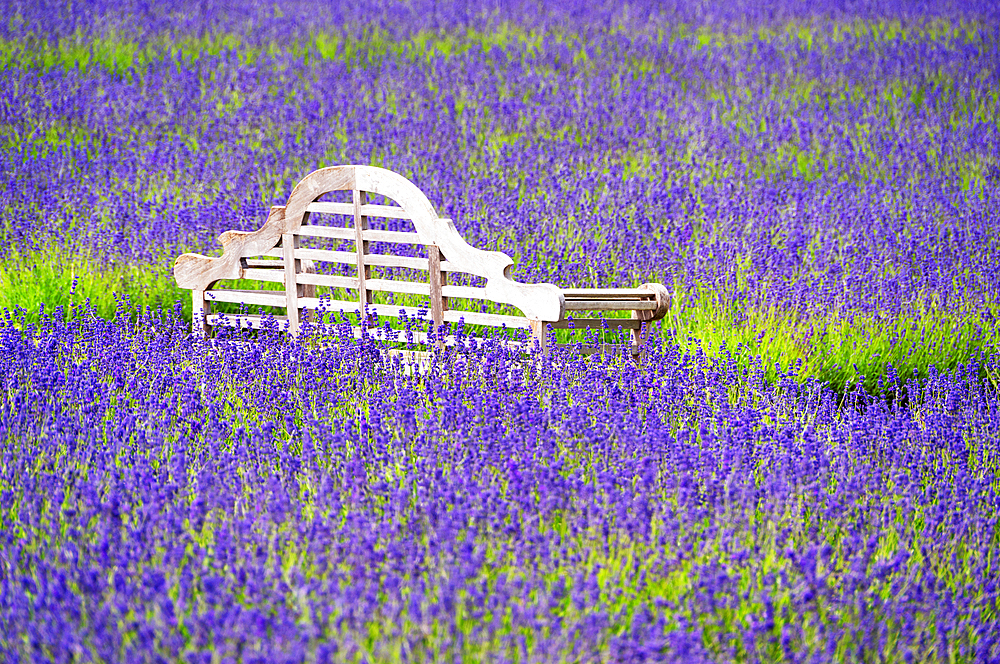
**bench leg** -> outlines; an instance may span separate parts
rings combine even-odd
[[[643,321],[641,328],[631,330],[632,350],[632,357],[637,366],[641,366],[641,352],[648,336],[651,314],[648,310],[638,311],[631,311],[632,318]]]
[[[431,315],[436,339],[435,343],[438,349],[443,349],[444,345],[442,337],[442,333],[444,324],[443,313],[447,309],[448,301],[442,294],[443,287],[447,282],[447,273],[441,270],[441,263],[444,258],[438,245],[427,245],[429,271],[429,287]]]
[[[297,283],[298,261],[295,257],[295,249],[298,245],[298,237],[291,233],[283,233],[282,238],[282,247],[285,273],[286,313],[288,324],[288,331],[290,336],[297,336],[299,332],[299,320],[300,310],[298,306],[298,297],[302,287]]]
[[[207,318],[210,313],[210,304],[205,297],[205,291],[201,290],[194,290],[192,293],[192,302],[193,306],[192,315],[192,334],[199,338],[207,338],[209,331],[209,327]]]
[[[546,325],[544,321],[536,320],[531,320],[530,322],[533,340],[537,341],[540,352],[544,355],[548,354],[547,338],[546,331]]]
[[[312,284],[297,284],[297,298],[316,298],[316,286]],[[319,322],[321,317],[318,313],[314,314],[311,310],[303,308],[299,308],[299,315],[300,321],[306,321]],[[316,273],[313,261],[301,260],[300,263],[301,273],[312,274]]]
[[[645,333],[645,329],[631,329],[631,342],[630,355],[633,361],[637,366],[641,366],[641,352],[644,341]],[[642,327],[645,328],[645,323]]]

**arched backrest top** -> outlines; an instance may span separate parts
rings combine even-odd
[[[402,175],[380,167],[357,165],[346,165],[318,169],[303,178],[293,190],[285,207],[285,232],[294,232],[300,228],[308,206],[325,193],[344,190],[363,191],[385,196],[396,201],[413,222],[421,242],[428,244],[436,244],[438,215],[425,194],[415,185]]]
[[[513,260],[503,252],[482,250],[468,245],[458,232],[451,220],[440,218],[426,195],[414,184],[402,175],[380,167],[357,165],[322,167],[304,177],[291,194],[284,210],[284,233],[295,232],[300,228],[307,209],[317,198],[331,191],[353,190],[355,204],[359,206],[360,198],[357,193],[363,191],[385,196],[396,201],[413,224],[420,243],[438,246],[448,261],[462,271],[489,279],[497,278],[508,279]]]
[[[439,218],[431,203],[419,188],[403,176],[386,169],[372,166],[345,165],[322,168],[307,175],[294,189],[286,205],[273,207],[264,226],[255,232],[229,231],[219,236],[225,250],[220,258],[212,258],[198,254],[184,254],[175,261],[174,274],[179,286],[201,292],[220,279],[238,279],[243,273],[241,258],[262,255],[274,249],[286,234],[294,234],[299,231],[308,208],[322,195],[335,191],[352,190],[357,242],[361,242],[362,191],[384,196],[396,201],[413,224],[420,243],[436,246],[452,270],[466,272],[486,279],[485,294],[490,300],[514,305],[534,320],[557,321],[562,317],[564,299],[560,289],[550,284],[520,284],[510,279],[511,258],[500,251],[488,251],[470,246],[458,232],[451,220]],[[294,279],[286,276],[286,292],[293,293],[296,286]],[[286,259],[286,271],[293,264]],[[359,250],[358,259],[360,265],[363,257]]]

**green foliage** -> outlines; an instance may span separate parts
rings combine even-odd
[[[932,366],[942,372],[973,361],[983,361],[1000,350],[1000,330],[989,320],[990,312],[949,308],[929,308],[892,318],[834,314],[803,317],[800,313],[776,308],[742,309],[703,286],[691,301],[674,302],[665,322],[677,342],[691,349],[699,348],[710,356],[720,357],[728,353],[741,363],[751,364],[758,357],[770,381],[792,371],[798,380],[816,378],[844,392],[851,384],[863,383],[868,392],[878,392],[889,371],[900,377],[927,377]]]
[[[182,302],[185,316],[190,316],[191,310],[190,292],[178,288],[168,269],[161,265],[149,264],[131,264],[118,261],[107,262],[57,246],[53,246],[39,251],[15,251],[0,262],[0,309],[22,310],[27,323],[38,322],[40,308],[50,312],[61,307],[68,317],[73,307],[89,303],[97,315],[110,319],[114,317],[122,297],[126,297],[133,307],[172,308],[177,301]]]

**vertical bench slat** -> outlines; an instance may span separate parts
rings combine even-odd
[[[532,337],[538,344],[539,351],[544,354],[547,354],[547,347],[546,324],[544,321],[536,320],[530,320],[530,325]]]
[[[207,338],[209,331],[209,324],[208,319],[211,313],[210,304],[206,300],[204,290],[192,290],[193,303],[192,322],[192,333],[196,336],[202,338]]]
[[[428,258],[429,262],[429,277],[431,312],[433,322],[436,328],[440,327],[444,322],[444,299],[442,295],[442,276],[441,265],[442,259],[440,250],[437,245],[427,245]]]
[[[352,192],[354,205],[355,237],[357,260],[358,300],[362,310],[372,302],[371,292],[367,288],[366,282],[370,275],[370,268],[365,262],[364,258],[368,251],[368,241],[364,239],[363,233],[367,228],[368,218],[361,215],[361,209],[366,201],[366,193],[355,187]]]
[[[449,311],[449,297],[445,293],[445,289],[448,284],[448,272],[442,269],[441,272],[440,280],[442,296],[442,307],[443,311]],[[438,249],[440,255],[442,266],[445,261],[444,256]]]
[[[298,334],[300,322],[299,320],[298,295],[299,286],[297,282],[297,260],[295,256],[295,249],[298,242],[297,236],[291,233],[284,233],[282,237],[282,248],[285,266],[286,302],[286,311],[289,327],[289,332],[294,335]]]

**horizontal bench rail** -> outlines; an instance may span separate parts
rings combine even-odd
[[[329,297],[299,297],[296,302],[300,308],[314,310],[322,310],[328,312],[337,312],[342,311],[346,313],[359,313],[361,309],[361,305],[358,301],[336,300]],[[370,308],[375,305],[368,304],[367,307]]]
[[[248,268],[243,271],[242,279],[264,281],[285,284],[285,279],[284,270],[280,270],[259,268]]]
[[[356,229],[352,227],[340,227],[316,225],[304,225],[293,233],[299,236],[333,239],[356,240]],[[362,239],[366,241],[417,245],[421,244],[418,233],[398,231],[388,231],[368,229],[362,231]]]
[[[362,238],[367,241],[391,243],[402,244],[412,244],[416,245],[421,244],[418,233],[409,232],[373,230],[369,229],[362,231]]]
[[[632,301],[608,299],[609,300],[572,300],[566,299],[566,309],[570,311],[625,311],[629,310],[638,311],[653,311],[659,307],[655,301],[645,300]]]
[[[567,319],[548,324],[554,329],[603,329],[614,330],[618,328],[640,330],[644,321],[632,318],[581,318],[579,319]]]
[[[490,299],[486,295],[486,289],[477,287],[465,286],[454,286],[446,285],[441,288],[443,297],[453,298],[486,300]]]
[[[395,206],[372,204],[362,204],[359,209],[362,216],[399,219],[407,219],[411,218],[402,207]],[[331,214],[337,214],[349,216],[355,216],[355,205],[351,203],[329,202],[313,202],[307,206],[305,211],[310,213]]]
[[[334,214],[339,214],[349,216],[354,216],[355,212],[355,203],[327,202],[313,201],[304,210],[309,213]]]
[[[297,248],[293,250],[295,259],[306,259],[343,264],[357,264],[357,256],[355,252],[314,249],[307,249]]]
[[[363,259],[365,265],[370,266],[406,268],[416,270],[429,271],[429,266],[428,259],[424,258],[397,256],[382,254],[365,254]]]
[[[260,291],[229,289],[216,289],[205,292],[205,298],[210,301],[252,305],[285,307],[287,302],[286,291]]]
[[[326,275],[310,273],[300,273],[296,275],[297,284],[319,286],[331,288],[357,289],[359,286],[359,282],[357,278],[353,277],[334,275]]]
[[[444,312],[443,318],[445,322],[452,322],[456,323],[462,321],[467,324],[488,326],[491,327],[505,327],[508,329],[531,329],[531,321],[524,317],[505,315],[463,311],[459,310],[449,310]]]
[[[250,259],[244,258],[242,260],[244,267],[250,268],[273,269],[284,269],[284,263],[282,259],[274,260],[269,259],[265,260],[261,259]]]
[[[397,256],[385,254],[366,254],[363,259],[366,266],[407,268],[424,271],[428,271],[429,267],[428,259],[416,257]],[[357,254],[354,252],[296,248],[294,252],[294,258],[353,265],[357,265]],[[441,271],[459,272],[464,271],[456,265],[447,261],[441,261]],[[278,255],[283,251],[280,249],[268,251],[266,255]]]
[[[393,329],[387,330],[383,327],[369,328],[363,328],[351,325],[350,329],[352,338],[357,340],[366,337],[376,340],[400,344],[428,344],[431,335],[425,332],[414,330],[399,330]],[[208,317],[210,325],[239,328],[264,329],[266,320],[271,320],[278,331],[288,327],[288,319],[284,316],[272,316],[248,315],[238,316],[223,314],[212,314]],[[445,346],[451,347],[482,343],[481,339],[451,335],[442,335],[437,338]],[[507,342],[508,346],[519,347],[524,345],[518,342]]]
[[[323,238],[353,240],[355,239],[355,229],[352,227],[340,227],[316,225],[304,225],[294,232],[294,234],[300,236]]]
[[[211,314],[206,317],[208,325],[256,329],[263,329],[265,320],[274,320],[279,330],[288,325],[288,320],[287,316],[279,316],[243,315],[219,314]]]
[[[655,299],[655,293],[645,289],[594,289],[580,288],[578,289],[563,289],[563,294],[566,299],[581,299],[586,300],[609,299],[625,300],[628,299]]]
[[[378,279],[370,279],[366,281],[367,288],[375,291],[430,296],[430,284],[426,283],[394,280]]]

